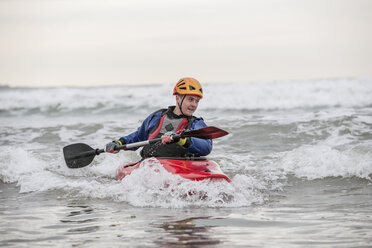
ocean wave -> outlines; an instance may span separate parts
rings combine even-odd
[[[70,143],[84,142],[94,147],[102,148],[106,142],[134,131],[151,111],[173,104],[172,85],[141,87],[118,87],[98,88],[0,89],[0,115],[3,131],[0,136],[0,180],[6,183],[17,183],[22,193],[33,192],[55,191],[74,197],[101,198],[126,202],[136,206],[183,207],[203,206],[214,207],[236,207],[265,202],[272,195],[291,184],[291,179],[310,180],[338,177],[348,179],[352,177],[372,181],[372,170],[371,131],[372,81],[353,79],[338,80],[321,80],[305,82],[281,82],[205,85],[205,98],[200,103],[200,111],[206,114],[206,123],[228,130],[231,134],[214,141],[214,148],[210,158],[217,161],[223,170],[232,180],[231,184],[212,182],[189,182],[168,173],[159,167],[157,171],[143,167],[121,182],[115,181],[115,170],[120,164],[139,160],[138,152],[121,152],[117,155],[107,154],[96,157],[92,165],[76,170],[68,169],[63,160],[62,147]],[[190,196],[186,192],[200,192]],[[171,182],[166,188],[163,181]]]
[[[372,100],[370,96],[372,93],[372,80],[352,79],[335,79],[331,80],[319,80],[299,82],[270,82],[221,85],[208,85],[205,90],[208,94],[206,92],[206,104],[202,107],[211,108],[221,108],[233,110],[236,109],[244,110],[281,109],[307,108],[318,108],[344,106],[345,107],[352,107],[371,106]]]
[[[6,183],[13,183],[17,182],[25,175],[27,175],[42,171],[47,167],[47,162],[42,160],[43,159],[38,158],[35,152],[27,150],[21,148],[11,147],[6,147],[0,150],[0,180]]]
[[[119,164],[138,160],[129,152],[122,152],[116,155],[108,154],[96,157],[92,165],[79,169],[68,169],[64,163],[62,154],[39,154],[27,148],[3,147],[0,151],[0,180],[6,183],[17,183],[21,193],[57,191],[70,197],[77,197],[105,199],[128,203],[134,206],[146,207],[153,206],[169,208],[198,207],[241,207],[265,203],[272,194],[283,189],[287,185],[291,185],[291,176],[293,175],[297,178],[312,180],[333,177],[350,178],[355,177],[372,181],[372,153],[368,145],[356,145],[343,150],[324,144],[304,145],[289,151],[276,153],[262,157],[246,154],[220,154],[213,157],[220,163],[222,170],[232,178],[231,184],[224,181],[190,181],[169,173],[155,160],[151,158],[129,176],[120,181],[115,180],[115,172]]]
[[[78,197],[104,199],[110,199],[115,201],[126,202],[134,206],[146,207],[155,206],[169,208],[178,208],[198,206],[215,207],[233,207],[248,206],[254,203],[260,203],[264,201],[264,196],[260,191],[264,186],[253,177],[241,175],[234,177],[231,184],[223,180],[212,181],[208,180],[202,181],[190,181],[168,172],[154,159],[150,159],[144,162],[142,166],[121,181],[114,180],[117,161],[125,161],[122,156],[111,156],[101,157],[95,165],[75,170],[68,169],[60,158],[48,162],[23,149],[14,150],[10,148],[0,151],[0,179],[6,183],[17,183],[21,193],[56,191],[63,192],[71,197]]]
[[[344,150],[340,150],[326,145],[305,145],[291,151],[283,153],[278,161],[276,161],[275,166],[286,174],[292,174],[299,178],[305,178],[309,180],[320,179],[328,177],[339,177],[348,178],[355,177],[372,181],[372,152],[368,146],[356,145],[355,147]]]
[[[331,80],[320,80],[301,82],[273,82],[251,83],[217,84],[204,84],[205,97],[198,107],[202,110],[207,111],[211,109],[230,110],[247,110],[309,108],[344,106],[349,107],[372,106],[372,80],[364,79],[335,79]],[[29,115],[37,113],[46,115],[71,114],[75,112],[79,114],[104,114],[108,112],[123,110],[148,112],[174,104],[174,99],[172,95],[172,85],[141,86],[104,87],[82,88],[54,88],[24,89],[12,88],[0,91],[0,115]]]

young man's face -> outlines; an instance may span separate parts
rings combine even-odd
[[[200,102],[200,97],[195,95],[185,95],[185,97],[182,103],[182,111],[184,115],[188,116],[192,116],[193,114],[196,110],[198,106],[199,100]],[[183,96],[179,95],[177,95],[176,100],[178,104],[178,106],[180,106]]]

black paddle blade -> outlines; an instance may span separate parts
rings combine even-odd
[[[66,163],[66,165],[70,168],[79,168],[84,167],[90,164],[94,158],[96,154],[96,150],[85,144],[81,143],[75,143],[77,144],[72,144],[64,147],[63,150],[64,156]]]
[[[213,139],[218,138],[224,136],[228,134],[228,132],[213,126],[208,126],[210,127],[207,127],[195,130],[187,131],[183,132],[181,135],[181,137],[194,137],[202,139]]]

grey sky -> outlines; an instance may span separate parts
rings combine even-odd
[[[0,84],[15,86],[47,86],[66,85],[85,86],[90,85],[115,84],[173,83],[183,76],[193,76],[204,82],[240,82],[284,80],[303,80],[317,78],[344,77],[372,77],[372,1],[366,0],[248,0],[244,1],[230,0],[162,0],[153,1],[135,0],[32,0],[0,0]]]

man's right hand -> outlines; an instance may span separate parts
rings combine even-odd
[[[119,141],[114,140],[114,141],[111,142],[106,145],[106,152],[113,153],[115,154],[119,152],[119,150],[116,150],[118,147],[122,145],[123,144]]]

